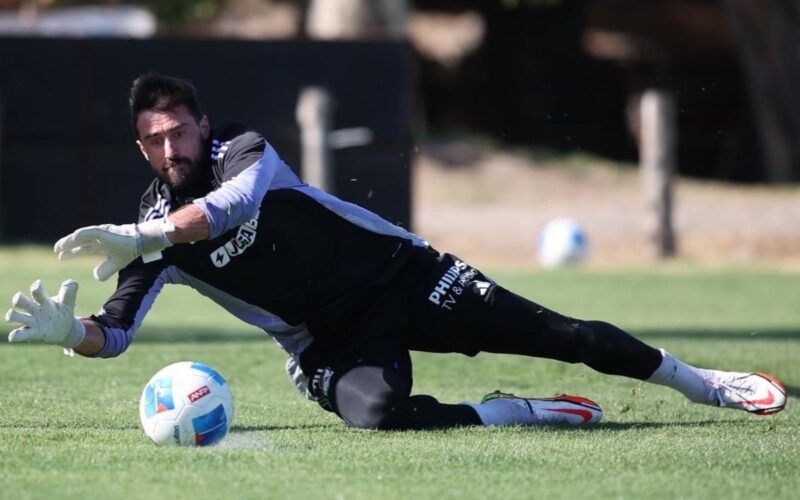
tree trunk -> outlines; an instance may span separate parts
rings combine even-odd
[[[800,51],[800,5],[794,0],[721,0],[730,18],[743,67],[749,85],[750,99],[760,139],[766,177],[769,182],[787,182],[800,180],[800,87],[800,61],[797,56]]]

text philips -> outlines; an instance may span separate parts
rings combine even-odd
[[[462,270],[467,269],[468,265],[464,262],[456,260],[454,265],[450,267],[440,279],[437,285],[428,297],[429,301],[430,301],[437,305],[441,305],[441,299],[448,291],[452,285],[458,278]]]

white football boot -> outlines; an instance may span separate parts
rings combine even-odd
[[[768,415],[781,411],[786,405],[787,392],[782,383],[771,375],[760,372],[732,372],[698,368],[684,363],[661,348],[662,358],[661,364],[647,380],[649,382],[670,387],[680,392],[691,401],[713,406],[738,409],[761,415]]]
[[[598,404],[590,399],[574,396],[564,395],[548,398],[526,398],[518,397],[512,394],[496,391],[485,396],[479,405],[474,406],[481,415],[483,410],[500,411],[509,417],[497,422],[487,422],[484,417],[485,425],[570,425],[574,426],[597,423],[602,418],[602,410]]]
[[[712,405],[743,410],[760,415],[767,415],[777,413],[785,408],[787,396],[786,390],[781,382],[771,375],[760,372],[746,373],[711,370],[704,370],[707,374],[706,382],[710,389],[709,398]]]

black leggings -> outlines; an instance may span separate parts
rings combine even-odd
[[[661,363],[661,353],[612,324],[601,321],[575,319],[559,314],[498,287],[494,305],[504,310],[502,324],[486,325],[486,335],[481,335],[478,350],[486,352],[516,354],[552,359],[572,363],[582,363],[599,372],[612,375],[619,375],[643,380],[649,377]]]
[[[334,411],[351,426],[378,429],[418,429],[480,424],[476,413],[470,406],[445,404],[428,395],[411,396],[412,372],[409,350],[436,352],[457,352],[472,356],[479,352],[506,353],[553,359],[571,363],[582,363],[602,373],[646,380],[661,362],[661,353],[613,325],[600,321],[587,321],[566,317],[500,287],[477,270],[445,253],[422,272],[406,277],[377,299],[348,325],[348,334],[334,343],[312,345],[302,356],[301,365],[306,374],[314,373],[320,383],[312,385],[312,392],[326,408]]]
[[[457,426],[477,425],[481,423],[473,409],[465,405],[441,403],[431,396],[425,395],[410,396],[410,388],[403,375],[390,368],[375,366],[357,366],[346,372],[336,381],[334,395],[336,412],[348,425],[360,428],[375,429],[412,429],[443,428]]]

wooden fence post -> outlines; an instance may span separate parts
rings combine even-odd
[[[331,152],[328,142],[328,138],[331,126],[334,103],[333,99],[328,91],[320,87],[306,87],[301,90],[296,110],[296,118],[300,126],[302,149],[302,160],[301,173],[304,181],[329,193],[335,194],[333,166]]]
[[[674,98],[666,90],[650,90],[644,91],[640,104],[641,121],[640,138],[640,166],[644,184],[646,203],[645,226],[653,246],[654,254],[661,259],[676,255],[676,239],[673,227],[672,209],[673,205],[672,182],[676,161],[676,111]]]

